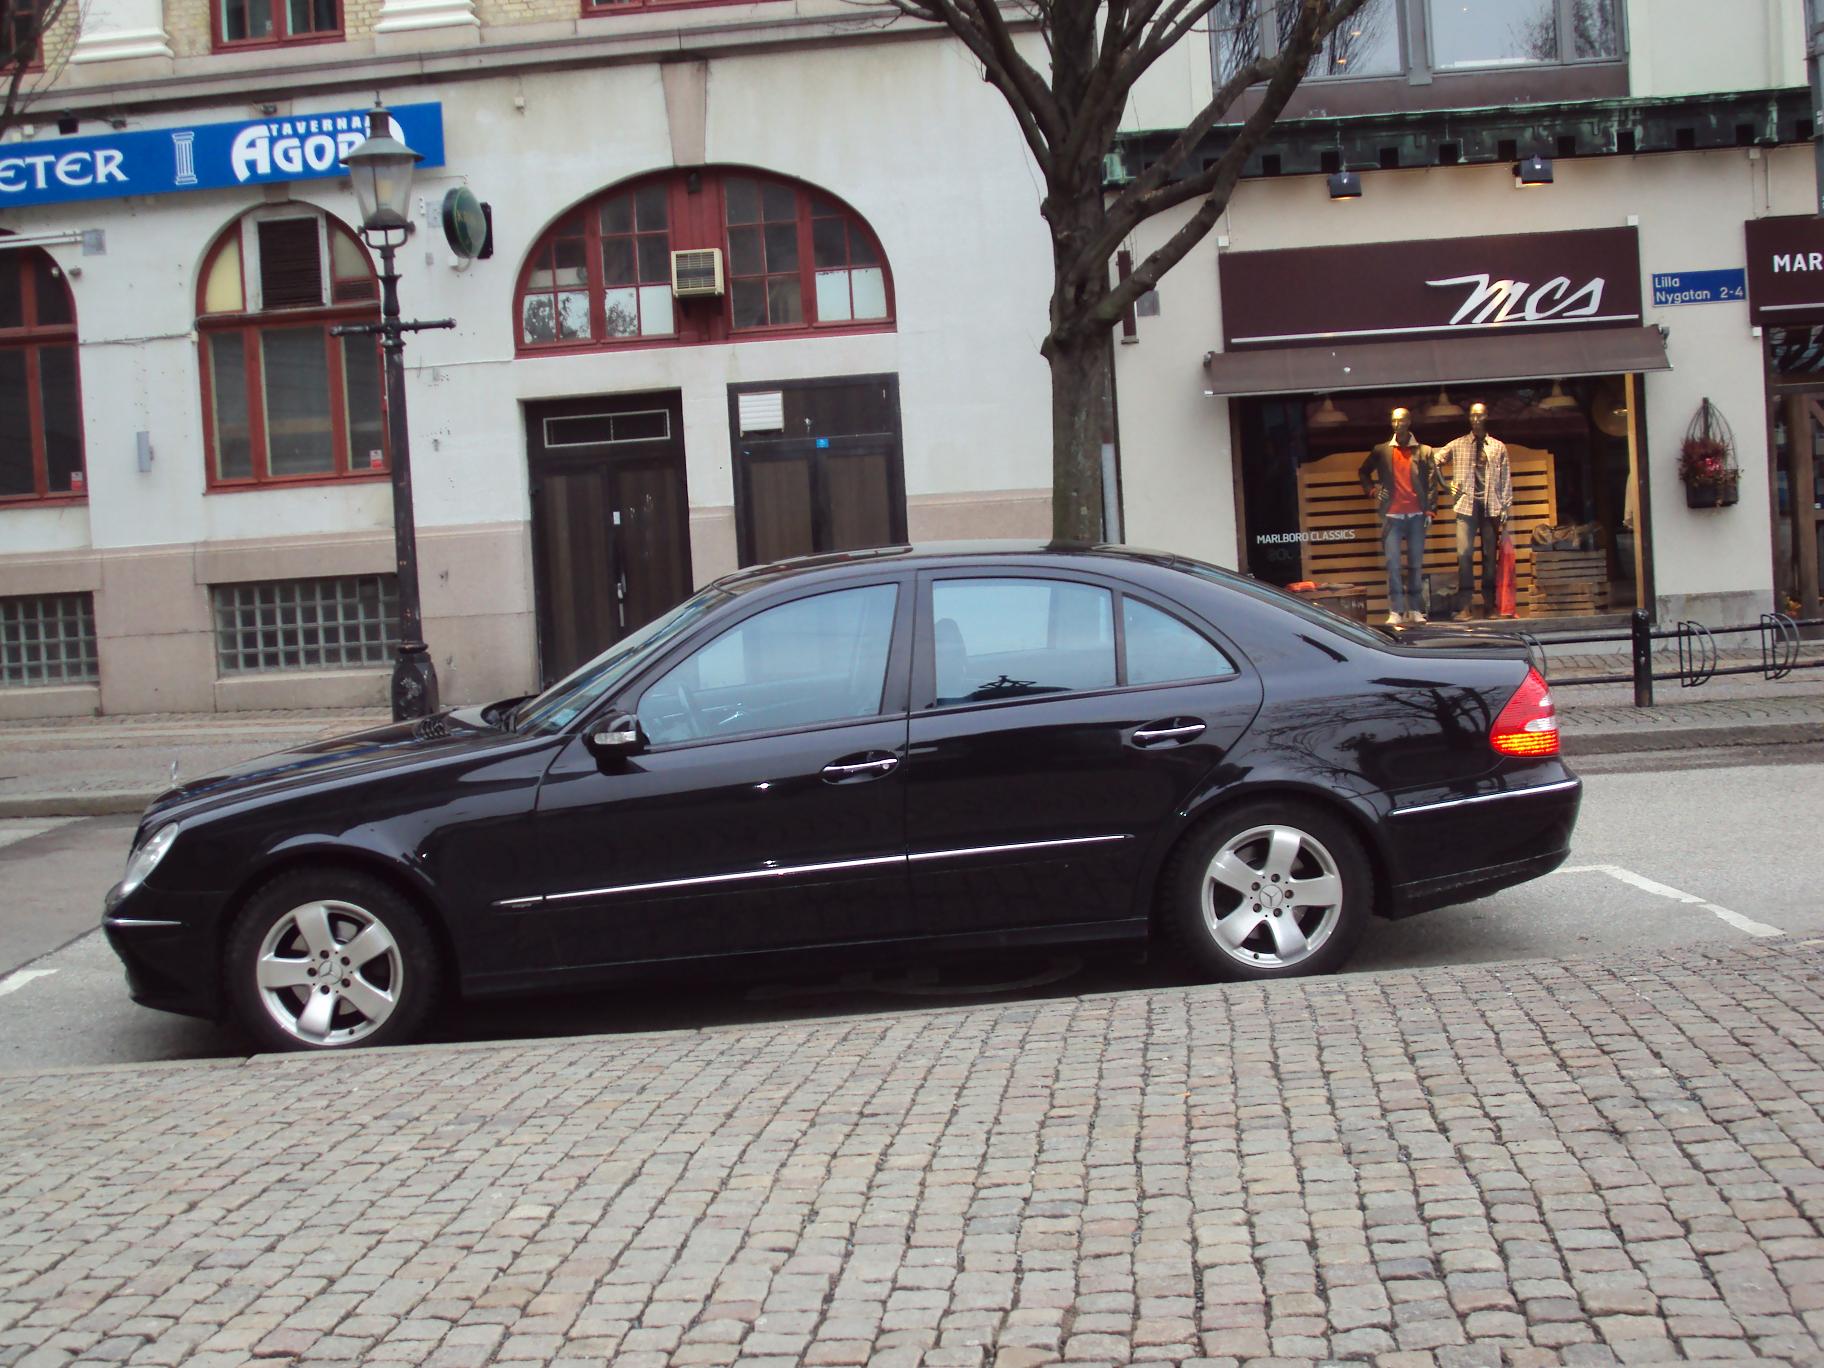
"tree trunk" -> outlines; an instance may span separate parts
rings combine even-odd
[[[1053,461],[1053,538],[1060,541],[1094,543],[1104,538],[1103,477],[1103,444],[1113,441],[1107,330],[1095,329],[1047,347],[1052,389]]]

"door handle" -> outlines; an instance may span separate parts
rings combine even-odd
[[[827,782],[841,782],[858,779],[884,777],[899,766],[898,756],[882,755],[871,758],[846,759],[833,762],[823,767],[821,774]]]
[[[1147,725],[1135,731],[1131,737],[1135,746],[1144,747],[1161,743],[1182,743],[1194,738],[1206,731],[1206,724],[1196,719],[1176,718]]]

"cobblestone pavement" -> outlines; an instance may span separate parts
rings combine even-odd
[[[255,1359],[317,1363],[982,1364],[1367,1360],[1387,1366],[1824,1359],[1824,948],[1783,942],[1628,960],[1523,963],[1251,986],[1196,988],[671,1034],[0,1079],[0,1362],[228,1365]]]

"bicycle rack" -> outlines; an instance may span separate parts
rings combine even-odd
[[[1715,674],[1718,662],[1718,654],[1715,638],[1709,630],[1700,623],[1683,619],[1677,626],[1677,640],[1679,667],[1679,681],[1682,688],[1698,687],[1710,681]]]
[[[1791,673],[1799,656],[1800,640],[1797,624],[1793,618],[1783,613],[1766,613],[1761,615],[1761,637],[1762,671],[1764,678],[1771,680],[1783,678]]]

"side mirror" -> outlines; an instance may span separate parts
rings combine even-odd
[[[617,713],[590,728],[584,735],[584,743],[587,749],[599,759],[619,759],[639,753],[646,747],[647,739],[636,717]]]

